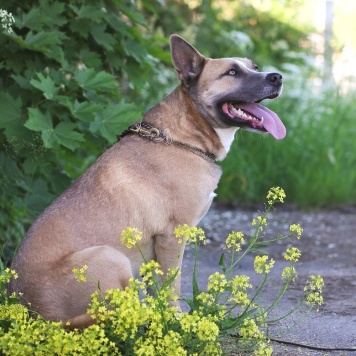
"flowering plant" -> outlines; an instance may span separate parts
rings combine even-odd
[[[1,9],[0,10],[0,21],[1,27],[9,33],[12,33],[13,31],[11,26],[15,21],[15,20],[12,14],[5,10]]]
[[[275,202],[283,202],[285,195],[283,189],[276,187],[268,192],[265,211],[251,222],[255,232],[248,238],[241,232],[233,232],[227,236],[224,252],[219,261],[220,272],[216,272],[210,275],[205,290],[199,288],[197,274],[197,264],[199,252],[199,245],[206,242],[204,231],[200,228],[183,225],[175,228],[175,235],[180,242],[185,241],[195,248],[195,260],[192,281],[193,292],[191,298],[180,296],[189,306],[189,312],[181,312],[173,302],[178,298],[171,286],[179,274],[179,270],[170,270],[164,283],[161,278],[162,270],[156,261],[145,261],[140,269],[142,280],[132,279],[124,290],[113,289],[104,294],[99,288],[92,296],[88,312],[95,319],[95,324],[83,330],[68,331],[62,328],[60,323],[44,321],[40,316],[33,318],[28,308],[19,304],[13,297],[9,298],[4,297],[0,306],[0,350],[6,355],[47,354],[104,355],[137,355],[141,356],[172,355],[222,355],[223,345],[236,342],[238,350],[247,350],[257,355],[272,355],[272,350],[266,332],[269,323],[279,321],[283,316],[276,320],[271,320],[271,311],[277,307],[280,300],[297,277],[296,265],[301,255],[300,250],[294,247],[288,247],[284,255],[285,261],[290,264],[281,271],[281,290],[267,308],[257,301],[262,296],[268,276],[275,263],[262,249],[283,238],[301,237],[302,229],[299,225],[291,224],[287,234],[268,240],[264,237],[264,228],[268,222],[268,214],[273,211]],[[312,309],[323,303],[322,290],[324,282],[320,276],[311,276],[304,289],[304,297],[299,305],[303,303]],[[253,294],[252,284],[249,276],[236,273],[236,268],[243,257],[249,253],[255,253],[254,268],[256,274],[261,275],[262,281]],[[121,242],[129,248],[140,248],[141,234],[137,229],[129,227],[121,233]],[[78,281],[84,283],[90,274],[88,266],[73,270]],[[16,278],[16,273],[7,269],[0,277],[1,292],[10,278]],[[154,295],[148,294],[148,287],[154,291]]]

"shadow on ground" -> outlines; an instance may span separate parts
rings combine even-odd
[[[308,277],[312,274],[322,276],[325,282],[324,293],[324,304],[318,312],[312,312],[306,316],[304,312],[297,312],[277,325],[271,325],[269,332],[270,337],[282,340],[326,349],[309,349],[305,347],[280,344],[273,341],[274,355],[356,355],[356,208],[348,206],[337,207],[332,209],[307,212],[281,205],[270,217],[265,231],[267,236],[273,237],[278,233],[287,233],[290,224],[300,223],[304,230],[303,237],[292,244],[302,250],[302,256],[300,262],[297,266],[298,278],[296,288],[283,300],[278,308],[277,313],[289,310],[295,305]],[[232,231],[241,231],[248,235],[251,230],[251,219],[258,214],[257,210],[245,209],[238,209],[221,205],[214,205],[200,224],[206,233],[209,243],[201,249],[201,255],[199,259],[199,285],[205,289],[208,276],[219,269],[218,263],[226,236]],[[267,302],[277,291],[275,287],[279,285],[281,269],[286,265],[282,254],[288,246],[288,240],[269,249],[269,256],[275,259],[276,263],[271,273],[267,291],[264,295]],[[183,294],[191,294],[191,279],[193,263],[193,255],[189,250],[185,253],[182,276]],[[257,282],[257,277],[253,270],[253,256],[246,258],[239,268],[238,273],[249,275],[253,281]],[[230,355],[240,355],[237,350]],[[350,348],[355,348],[355,351],[346,351]]]

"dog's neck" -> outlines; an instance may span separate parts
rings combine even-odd
[[[164,131],[165,135],[175,141],[178,141],[198,148],[206,152],[212,153],[216,158],[216,160],[223,160],[227,153],[233,140],[237,128],[215,129],[200,115],[191,99],[183,86],[179,86],[157,105],[152,108],[145,114],[144,121],[161,130]]]
[[[229,152],[230,148],[235,136],[236,131],[240,128],[237,127],[232,127],[228,128],[215,128],[215,130],[218,135],[226,153],[226,154]]]

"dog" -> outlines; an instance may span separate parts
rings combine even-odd
[[[251,60],[244,58],[226,58],[216,59],[206,58],[180,36],[173,34],[170,38],[172,61],[181,84],[177,88],[144,115],[142,121],[132,125],[124,132],[119,141],[110,148],[39,216],[28,231],[14,259],[12,267],[19,276],[10,282],[9,292],[21,293],[21,303],[28,305],[47,320],[60,321],[72,328],[86,327],[95,321],[86,313],[91,295],[97,288],[97,280],[104,292],[116,288],[124,289],[128,284],[129,279],[139,277],[139,268],[143,261],[154,259],[159,263],[165,276],[169,268],[181,268],[184,247],[174,235],[174,229],[179,225],[195,226],[206,213],[211,205],[221,174],[221,168],[213,162],[223,160],[228,152],[236,131],[240,128],[259,133],[268,133],[278,140],[283,139],[286,134],[286,128],[276,114],[259,103],[262,99],[279,97],[282,90],[282,75],[278,73],[259,72],[257,67]],[[139,244],[144,258],[136,248],[129,249],[120,242],[120,233],[128,227],[134,227],[142,232],[143,237]],[[79,268],[88,265],[88,271],[93,278],[84,283],[78,283],[72,269]],[[179,276],[173,286],[179,296],[180,290]]]

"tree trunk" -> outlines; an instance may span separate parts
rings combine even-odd
[[[325,20],[324,43],[324,56],[323,79],[323,86],[326,87],[330,86],[334,83],[333,76],[333,50],[332,46],[333,32],[333,10],[334,0],[325,0]]]

